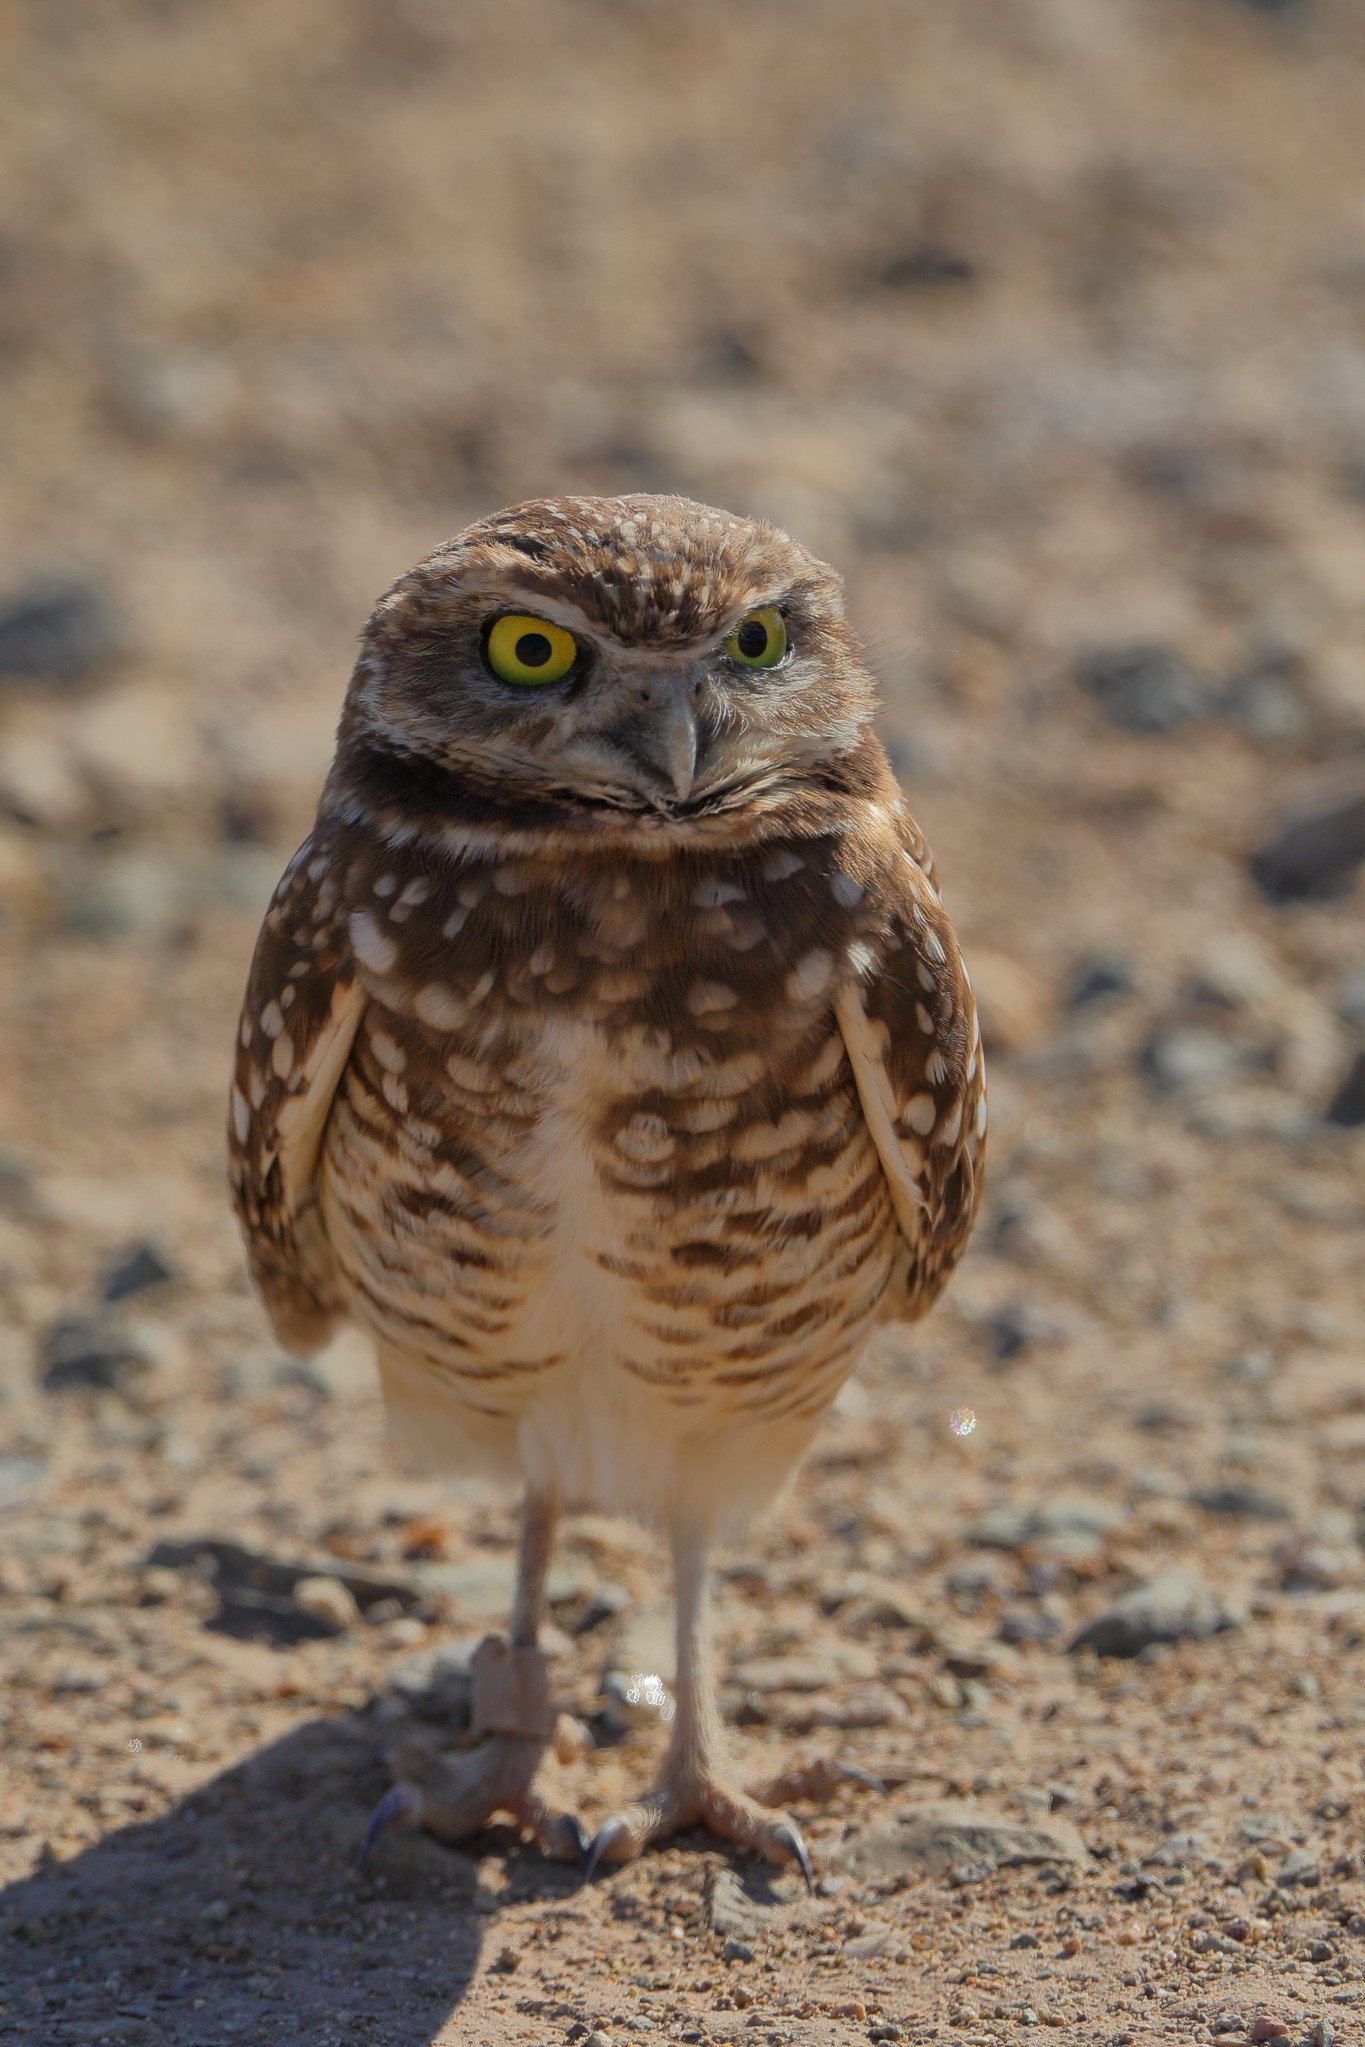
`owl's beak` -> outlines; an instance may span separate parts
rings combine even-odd
[[[641,793],[656,801],[664,789],[672,801],[682,803],[693,792],[698,760],[698,720],[688,689],[672,678],[646,685],[642,692],[644,703],[610,733],[612,745],[642,774]]]

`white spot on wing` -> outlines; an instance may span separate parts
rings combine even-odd
[[[380,1064],[390,1073],[401,1073],[406,1065],[406,1055],[390,1035],[375,1028],[369,1032],[369,1043]]]
[[[414,1010],[420,1019],[436,1029],[449,1029],[464,1018],[467,1006],[463,998],[452,988],[436,983],[429,983],[418,990],[413,1000]]]
[[[790,998],[795,1001],[808,1001],[822,993],[828,988],[833,977],[834,962],[832,954],[827,950],[818,948],[806,954],[787,977],[786,986]]]
[[[386,974],[396,965],[400,949],[394,940],[381,931],[371,912],[362,910],[351,913],[349,923],[351,942],[358,958],[375,973]]]
[[[714,981],[698,980],[692,984],[686,999],[689,1012],[695,1016],[700,1016],[730,1009],[737,1005],[738,996],[732,988]]]
[[[718,908],[730,903],[740,902],[746,900],[746,891],[736,884],[716,878],[709,878],[697,884],[693,891],[692,900],[697,906],[708,909]]]
[[[904,1120],[909,1128],[922,1135],[927,1135],[933,1128],[937,1113],[935,1101],[931,1094],[921,1092],[911,1097],[904,1107]]]

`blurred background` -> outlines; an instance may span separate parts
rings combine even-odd
[[[990,1201],[962,1279],[903,1363],[853,1393],[903,1430],[879,1485],[930,1519],[1079,1481],[1138,1516],[1142,1541],[1226,1554],[1276,1597],[1287,1523],[1236,1508],[1236,1486],[1275,1495],[1322,1590],[1360,1585],[1365,1429],[1359,1281],[1365,1006],[1365,9],[1337,0],[535,0],[454,6],[435,0],[15,0],[0,13],[0,1488],[11,1509],[7,1588],[32,1618],[27,1685],[70,1665],[61,1600],[113,1617],[77,1644],[111,1709],[158,1693],[125,1659],[121,1599],[199,1624],[145,1568],[151,1527],[399,1559],[425,1494],[383,1473],[369,1369],[347,1348],[315,1367],[282,1361],[249,1294],[223,1193],[222,1108],[236,1008],[263,902],[310,820],[359,627],[387,582],[474,515],[532,493],[669,489],[780,521],[837,565],[885,695],[885,740],[927,832],[982,996],[994,1081]],[[341,1696],[396,1645],[380,1628],[305,1645],[318,1698]],[[835,1478],[816,1476],[790,1512],[858,1555],[870,1539]],[[506,1545],[511,1525],[454,1507],[444,1545]],[[53,1786],[53,1839],[98,1827]],[[1084,1601],[1094,1562],[1036,1595]]]

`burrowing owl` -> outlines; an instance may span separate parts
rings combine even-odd
[[[233,1190],[255,1278],[283,1342],[315,1347],[346,1317],[373,1337],[393,1434],[431,1464],[519,1480],[526,1491],[519,1578],[509,1640],[490,1639],[475,1668],[476,1749],[440,1758],[409,1748],[374,1824],[417,1823],[450,1840],[509,1810],[553,1853],[620,1862],[666,1831],[698,1821],[777,1860],[810,1865],[794,1822],[719,1774],[719,1717],[707,1649],[706,1552],[718,1529],[770,1499],[795,1464],[879,1319],[922,1315],[965,1246],[981,1188],[986,1098],[973,998],[926,850],[871,727],[875,693],[843,614],[838,578],[782,531],[675,497],[536,500],[477,522],[392,585],[366,627],[316,825],[282,878],[260,936],[243,1011],[230,1117]],[[672,1539],[677,1601],[676,1713],[658,1785],[589,1840],[539,1772],[552,1724],[537,1632],[554,1518],[578,1506],[647,1517]]]

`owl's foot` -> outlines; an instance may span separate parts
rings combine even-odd
[[[552,1781],[554,1721],[544,1655],[531,1648],[511,1648],[497,1636],[482,1641],[474,1657],[473,1731],[486,1737],[476,1749],[465,1752],[438,1751],[417,1736],[397,1743],[389,1758],[396,1782],[373,1812],[356,1860],[362,1867],[380,1834],[391,1828],[419,1828],[452,1845],[467,1838],[498,1813],[506,1813],[528,1828],[548,1856],[562,1861],[580,1860],[590,1845],[580,1821],[542,1788],[542,1776]]]
[[[810,1856],[799,1828],[787,1813],[772,1810],[790,1798],[827,1799],[839,1784],[853,1781],[881,1791],[879,1781],[854,1766],[823,1760],[767,1780],[747,1792],[734,1788],[707,1767],[667,1768],[659,1783],[639,1802],[610,1817],[596,1832],[584,1860],[584,1874],[590,1878],[601,1865],[631,1861],[649,1844],[685,1827],[700,1825],[777,1865],[798,1867],[809,1890],[815,1886]]]
[[[463,1842],[498,1814],[506,1813],[531,1832],[547,1856],[560,1861],[580,1861],[588,1849],[588,1837],[580,1821],[553,1796],[551,1784],[542,1781],[554,1769],[544,1741],[515,1736],[492,1735],[473,1751],[440,1753],[416,1738],[398,1744],[389,1758],[397,1780],[373,1812],[356,1859],[362,1868],[380,1834],[391,1829],[421,1829],[448,1844]]]

